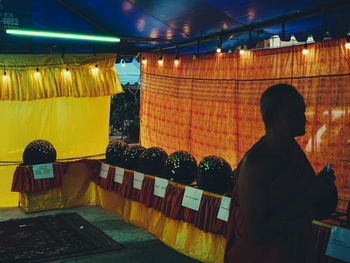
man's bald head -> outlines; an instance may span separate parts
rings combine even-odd
[[[293,107],[293,104],[297,104],[297,102],[303,101],[303,97],[300,94],[292,85],[286,84],[278,84],[271,86],[263,92],[260,101],[260,108],[265,125],[270,125],[273,121],[273,115],[285,112],[289,107]]]

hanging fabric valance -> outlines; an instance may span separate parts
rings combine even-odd
[[[59,97],[93,97],[113,95],[123,91],[115,67],[114,68],[116,54],[98,54],[94,55],[78,54],[56,54],[44,55],[40,54],[32,55],[21,55],[5,54],[0,56],[0,100],[12,100],[20,101]]]

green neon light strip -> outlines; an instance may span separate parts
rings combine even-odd
[[[90,40],[94,41],[115,42],[120,42],[120,38],[112,37],[96,36],[92,35],[88,35],[74,34],[68,33],[50,32],[42,31],[24,30],[10,29],[6,29],[6,33],[11,34],[19,35],[32,36],[46,37],[55,38],[74,39],[79,40]]]

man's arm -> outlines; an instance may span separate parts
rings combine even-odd
[[[267,188],[271,180],[271,176],[268,171],[269,171],[267,165],[263,165],[263,161],[251,156],[247,155],[244,159],[241,166],[238,181],[240,205],[239,208],[242,214],[245,226],[244,233],[243,233],[248,239],[254,243],[258,243],[269,238],[274,232],[274,228],[278,222],[276,218],[275,222],[267,213]]]
[[[267,205],[268,187],[273,179],[274,175],[273,162],[265,158],[253,157],[247,155],[243,161],[238,179],[240,206],[241,211],[245,225],[245,236],[254,243],[259,243],[269,239],[278,232],[292,232],[298,230],[299,226],[306,225],[312,218],[312,213],[310,213],[318,200],[326,193],[329,183],[325,177],[318,177],[308,191],[303,193],[297,193],[293,202],[275,215],[269,215],[267,212]]]

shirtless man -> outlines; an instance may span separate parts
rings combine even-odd
[[[293,137],[305,135],[305,104],[303,98],[294,87],[286,84],[279,84],[270,87],[263,93],[260,103],[261,111],[265,126],[266,133],[246,154],[240,163],[236,171],[236,182],[233,193],[231,204],[227,235],[227,244],[225,254],[225,262],[240,263],[306,263],[314,262],[313,246],[311,236],[311,222],[315,215],[315,208],[317,203],[330,197],[333,180],[333,170],[328,171],[324,169],[316,176],[304,153]]]

